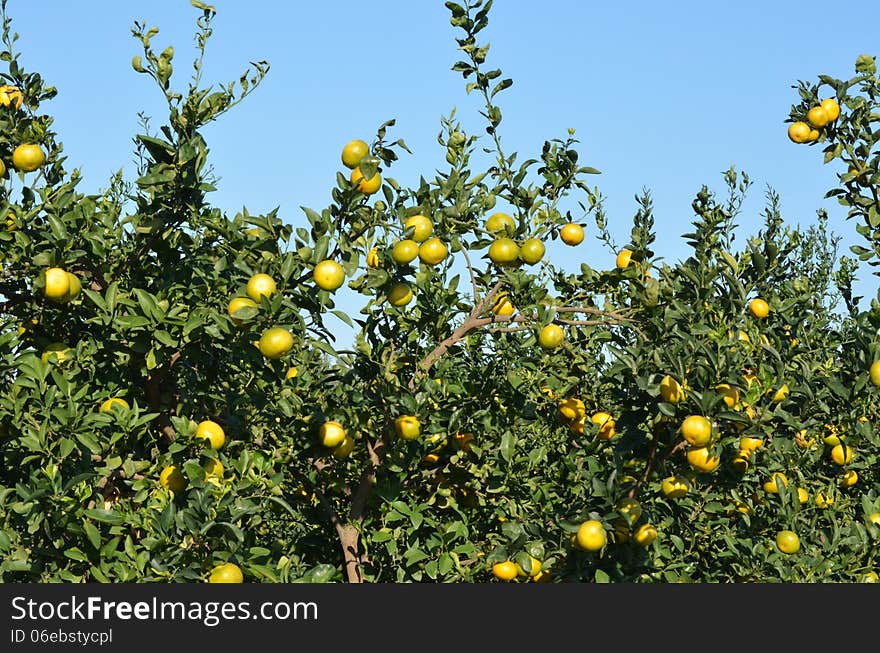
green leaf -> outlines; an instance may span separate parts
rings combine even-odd
[[[96,550],[100,550],[101,544],[101,538],[100,531],[89,521],[83,521],[83,527],[86,535],[92,545]]]
[[[82,513],[86,516],[99,522],[115,525],[124,524],[126,520],[124,516],[114,510],[96,509],[87,509]]]

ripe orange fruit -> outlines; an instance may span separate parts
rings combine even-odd
[[[832,460],[838,465],[845,465],[852,461],[853,454],[853,450],[851,446],[842,443],[834,446],[831,451]]]
[[[392,259],[399,265],[406,265],[415,259],[419,254],[420,245],[411,239],[403,239],[394,243],[392,247]]]
[[[267,274],[263,273],[255,273],[248,281],[246,288],[246,292],[249,298],[259,305],[262,297],[270,297],[276,290],[276,284],[273,278]]]
[[[188,486],[188,479],[182,473],[179,467],[175,465],[171,465],[164,468],[161,472],[159,478],[159,484],[163,487],[176,493],[182,492]]]
[[[44,292],[46,297],[50,300],[56,302],[64,302],[68,298],[70,290],[70,279],[67,275],[66,271],[59,267],[51,267],[46,270],[45,275],[45,283]]]
[[[433,231],[433,225],[431,220],[427,216],[421,215],[415,215],[408,218],[404,223],[404,227],[408,234],[408,238],[418,243],[422,243],[430,237]]]
[[[584,239],[585,233],[583,228],[581,225],[574,223],[569,223],[560,228],[560,237],[565,244],[571,246],[575,246],[581,243]]]
[[[872,384],[877,387],[880,387],[880,359],[872,363],[869,369],[869,377]]]
[[[506,560],[504,561],[493,564],[492,569],[494,576],[500,580],[507,581],[511,581],[517,577],[517,571],[516,564],[510,560]]]
[[[838,118],[840,114],[840,107],[835,98],[831,97],[824,99],[820,102],[820,106],[825,112],[829,122],[832,122]]]
[[[616,258],[616,267],[620,269],[624,269],[628,267],[630,263],[633,252],[628,249],[622,249],[618,254]]]
[[[278,359],[289,353],[294,344],[294,340],[293,336],[288,330],[281,327],[273,327],[266,330],[261,336],[258,342],[258,348],[265,357],[272,359]]]
[[[396,433],[401,439],[408,440],[414,440],[418,438],[420,434],[420,423],[417,417],[410,415],[403,415],[397,418],[396,417],[394,424]]]
[[[635,542],[644,547],[649,546],[657,537],[658,533],[655,527],[651,524],[646,523],[639,526],[633,536]]]
[[[516,229],[516,224],[512,216],[503,212],[496,212],[489,216],[485,223],[485,230],[496,236],[502,234],[510,236],[514,234]]]
[[[554,324],[545,325],[540,331],[538,338],[540,346],[546,349],[553,349],[561,345],[564,338],[564,332],[561,326]]]
[[[363,157],[369,153],[369,145],[364,141],[359,139],[355,139],[348,142],[344,147],[341,154],[341,158],[343,165],[350,169],[356,168]]]
[[[205,420],[198,423],[195,434],[195,438],[200,439],[204,439],[209,447],[216,450],[221,448],[225,443],[226,439],[224,430],[219,424],[211,420]]]
[[[740,449],[749,453],[754,451],[763,446],[763,439],[746,436],[740,437]]]
[[[428,265],[437,265],[448,255],[448,247],[438,237],[433,237],[422,242],[418,249],[418,255],[421,261]]]
[[[675,404],[679,403],[685,399],[686,395],[685,391],[681,384],[675,379],[668,374],[661,379],[660,386],[660,395],[664,402]]]
[[[785,474],[781,472],[773,472],[769,478],[763,483],[763,488],[765,492],[772,494],[778,494],[779,491],[777,481],[788,488],[789,482]]]
[[[776,537],[776,544],[778,549],[782,552],[788,554],[793,554],[800,550],[800,543],[798,535],[794,532],[790,530],[781,530]]]
[[[21,172],[33,172],[45,163],[45,154],[39,145],[33,144],[21,144],[14,149],[12,156],[12,162],[14,167]]]
[[[382,179],[381,175],[378,171],[369,179],[364,179],[364,176],[360,169],[356,167],[352,171],[350,177],[350,181],[352,185],[356,186],[357,191],[366,195],[370,195],[378,191],[382,183]]]
[[[491,309],[494,314],[501,316],[508,316],[514,313],[515,309],[514,305],[511,302],[507,293],[502,291],[495,296]]]
[[[108,413],[112,412],[115,406],[119,406],[126,410],[128,410],[130,407],[127,401],[121,398],[117,397],[111,397],[106,400],[101,404],[100,408],[100,412],[104,413]]]
[[[738,390],[726,383],[716,385],[715,391],[722,395],[724,403],[730,408],[735,407],[740,398]]]
[[[811,130],[810,126],[806,123],[802,121],[798,121],[791,124],[788,128],[788,137],[795,143],[801,144],[807,142],[809,138]]]
[[[685,440],[691,445],[699,447],[704,447],[710,443],[712,438],[712,427],[711,423],[706,417],[699,415],[690,415],[684,419],[680,427],[680,431]]]
[[[346,436],[346,432],[343,426],[338,421],[330,420],[321,425],[319,435],[320,442],[324,447],[333,448],[341,444],[344,440]]]
[[[374,247],[368,252],[366,260],[368,266],[375,269],[379,267],[380,263],[377,247]]]
[[[807,120],[810,125],[817,128],[823,127],[830,122],[828,114],[824,108],[820,105],[811,108],[808,112],[807,116]]]
[[[720,464],[721,460],[719,456],[713,455],[709,447],[703,446],[699,446],[688,449],[686,456],[687,460],[690,465],[699,471],[707,473],[716,470]]]
[[[674,475],[664,479],[661,484],[661,492],[668,498],[676,499],[684,496],[688,493],[690,486],[689,482],[683,477],[678,475]]]
[[[248,297],[235,297],[228,303],[227,312],[233,322],[238,325],[242,323],[244,319],[235,317],[236,312],[246,307],[256,309],[258,304]]]
[[[341,287],[345,279],[345,274],[342,265],[335,261],[330,259],[326,259],[319,262],[315,267],[313,271],[313,278],[315,282],[321,289],[332,292]]]
[[[586,414],[585,405],[581,399],[574,397],[570,397],[561,400],[558,405],[559,412],[566,420],[577,420],[585,418]]]
[[[602,440],[611,440],[616,434],[616,424],[612,415],[604,411],[598,411],[591,415],[591,422],[600,428],[596,436]]]
[[[763,298],[753,298],[749,304],[749,309],[753,316],[760,319],[765,318],[769,313],[769,305]]]
[[[412,291],[408,284],[401,282],[392,287],[387,296],[388,301],[394,306],[399,307],[405,306],[412,300],[414,296]]]
[[[598,520],[590,519],[581,524],[576,534],[576,542],[579,547],[584,550],[593,552],[601,550],[605,545],[607,541],[607,537],[605,529],[602,523]]]
[[[520,254],[519,247],[513,239],[508,237],[497,238],[490,246],[488,253],[490,260],[497,265],[501,266],[510,265],[516,263]]]
[[[539,238],[527,238],[520,246],[519,256],[524,263],[532,265],[540,261],[544,256],[546,249],[544,244]]]
[[[233,563],[228,562],[216,566],[210,573],[208,583],[243,583],[243,574],[241,569]]]
[[[854,470],[848,470],[842,474],[838,482],[839,486],[843,488],[851,487],[858,482],[858,473]]]
[[[343,459],[349,456],[353,450],[355,445],[355,440],[346,435],[342,442],[340,444],[333,448],[331,452],[334,457],[338,459]]]

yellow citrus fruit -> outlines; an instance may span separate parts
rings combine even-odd
[[[233,563],[227,562],[214,567],[210,573],[208,583],[226,583],[228,584],[243,583],[243,574],[241,569]]]
[[[16,109],[20,109],[23,102],[23,95],[20,89],[11,85],[5,84],[0,87],[0,105],[7,107],[13,107]]]
[[[491,261],[500,266],[511,265],[517,262],[519,257],[519,247],[513,239],[508,237],[501,237],[493,241],[489,248],[488,254]]]
[[[778,549],[785,554],[793,554],[800,550],[800,541],[798,535],[794,532],[790,530],[781,530],[776,537],[776,544]]]
[[[868,521],[876,526],[880,526],[880,512],[870,513],[867,517]]]
[[[810,126],[805,122],[801,121],[797,121],[788,126],[788,137],[795,143],[801,144],[808,141],[811,130]]]
[[[388,292],[387,299],[393,306],[400,307],[407,305],[413,298],[413,292],[407,283],[398,283]]]
[[[807,114],[807,122],[813,127],[820,128],[825,126],[830,122],[828,114],[824,108],[820,105],[810,108]]]
[[[531,265],[539,262],[544,256],[546,249],[543,241],[537,238],[528,238],[522,242],[520,246],[519,255],[523,262]]]
[[[313,271],[313,278],[315,282],[321,289],[332,292],[338,289],[344,283],[345,275],[342,265],[335,261],[330,259],[326,259],[319,262],[315,267]]]
[[[414,215],[406,219],[404,223],[404,227],[408,232],[408,238],[418,243],[422,243],[430,237],[433,231],[433,225],[431,220],[426,216],[420,215]]]
[[[872,570],[864,573],[859,578],[859,583],[876,583],[880,582],[880,575],[876,572]]]
[[[186,489],[188,482],[187,478],[183,475],[179,467],[175,465],[171,465],[164,468],[161,472],[159,478],[159,482],[161,486],[176,493],[181,492]]]
[[[39,145],[35,144],[21,144],[14,149],[12,156],[12,162],[14,167],[21,172],[30,172],[34,171],[44,164],[46,158],[45,154]]]
[[[565,419],[574,420],[583,419],[586,415],[585,405],[579,398],[572,397],[561,400],[558,405],[558,409],[560,413]]]
[[[381,175],[378,171],[369,179],[364,179],[364,175],[359,168],[354,168],[351,173],[350,178],[351,184],[356,186],[357,191],[366,195],[374,194],[381,187],[382,179]]]
[[[781,472],[773,472],[769,478],[763,483],[763,488],[766,493],[777,494],[779,491],[777,481],[788,488],[789,482],[785,474]]]
[[[733,460],[732,464],[735,470],[739,473],[744,473],[747,471],[749,464],[750,453],[741,449]]]
[[[564,337],[564,332],[561,326],[554,324],[545,325],[540,331],[538,338],[540,346],[545,349],[554,349],[562,344]]]
[[[294,337],[287,329],[280,327],[273,327],[268,329],[262,334],[258,343],[258,347],[261,353],[266,357],[272,359],[280,358],[287,354],[292,348],[294,344]]]
[[[838,118],[840,114],[840,107],[835,98],[830,97],[822,100],[820,103],[820,107],[825,111],[828,121],[828,122],[832,122]]]
[[[853,450],[851,446],[842,443],[834,446],[831,451],[832,460],[839,465],[843,465],[847,464],[852,460]]]
[[[380,263],[377,247],[373,247],[368,253],[366,258],[368,266],[375,269],[379,267]]]
[[[398,265],[406,265],[415,259],[419,254],[419,244],[413,240],[409,239],[402,239],[394,243],[392,247],[392,258]]]
[[[223,465],[218,459],[210,458],[203,463],[202,468],[204,470],[206,477],[205,481],[218,484],[219,479],[223,479],[225,470]]]
[[[825,432],[823,435],[823,442],[828,445],[833,447],[845,441],[845,436],[840,434],[839,428],[834,424],[826,424],[824,426]]]
[[[590,519],[581,524],[576,534],[576,541],[578,546],[582,549],[588,551],[599,551],[605,546],[607,539],[606,531],[602,523],[598,520]]]
[[[355,139],[348,142],[343,148],[341,155],[341,159],[344,166],[350,169],[356,168],[363,157],[369,153],[369,145],[364,141],[359,139]]]
[[[503,233],[507,235],[514,235],[516,228],[516,224],[512,216],[503,212],[496,212],[489,216],[485,223],[485,229],[490,233],[497,236]]]
[[[500,316],[508,316],[514,313],[515,309],[514,305],[511,302],[507,293],[503,291],[497,294],[493,300],[492,308],[492,312]]]
[[[342,443],[346,436],[346,431],[338,421],[332,420],[321,424],[319,436],[320,442],[323,446],[330,448],[336,447]]]
[[[820,508],[827,508],[834,504],[834,497],[829,493],[825,493],[821,492],[817,492],[815,499],[815,504]]]
[[[632,256],[633,252],[628,249],[623,249],[617,254],[616,261],[616,267],[620,269],[624,269],[628,267],[631,261]]]
[[[248,297],[235,297],[228,303],[227,312],[235,324],[242,324],[243,319],[235,316],[236,312],[246,307],[257,309],[257,305],[255,301]]]
[[[799,503],[804,504],[809,501],[809,495],[806,489],[798,486],[797,491],[798,499]]]
[[[66,344],[59,342],[53,342],[47,346],[41,355],[41,360],[45,363],[47,363],[54,358],[55,362],[60,363],[72,357],[70,348]]]
[[[674,499],[683,497],[688,493],[690,486],[686,479],[678,475],[674,475],[664,479],[661,484],[661,492],[668,498],[672,498]]]
[[[569,223],[560,228],[560,237],[565,244],[571,246],[575,246],[581,243],[584,239],[585,233],[583,228],[581,225],[574,223]]]
[[[298,374],[298,368],[295,366],[291,366],[287,371],[284,378],[288,379],[295,378]]]
[[[773,396],[772,401],[776,403],[782,402],[786,399],[789,394],[790,390],[787,384],[783,384],[779,389],[777,389]]]
[[[531,568],[530,572],[526,572],[524,568],[519,563],[515,563],[518,577],[534,577],[541,573],[542,569],[542,563],[537,559],[530,555],[529,557]]]
[[[661,379],[660,386],[660,393],[663,401],[674,404],[679,403],[685,399],[686,395],[685,391],[681,384],[670,375],[666,375]]]
[[[331,452],[334,457],[338,459],[343,459],[349,456],[353,450],[355,445],[354,439],[353,439],[346,435],[342,442],[340,444],[333,448]]]
[[[740,444],[739,442],[740,449],[746,451],[750,453],[754,451],[763,446],[763,439],[746,436],[740,437]]]
[[[807,140],[811,142],[814,141],[818,140],[820,133],[817,129],[811,129],[808,136]]]
[[[740,396],[738,390],[726,383],[721,383],[716,386],[715,389],[718,393],[722,395],[724,403],[730,408],[734,408],[739,402]]]
[[[107,399],[101,404],[100,408],[100,412],[107,413],[113,412],[114,406],[120,406],[125,409],[128,410],[130,407],[127,401],[121,398],[117,397],[112,397]]]
[[[648,546],[657,538],[658,534],[657,529],[651,524],[646,523],[639,526],[633,536],[635,542],[644,547]]]
[[[869,369],[869,377],[872,384],[877,387],[880,387],[880,359],[872,363]]]
[[[703,446],[699,446],[688,449],[686,456],[687,460],[692,467],[702,472],[711,472],[719,467],[721,460],[719,456],[712,453],[709,447]]]
[[[843,488],[851,487],[858,482],[858,473],[854,470],[848,470],[842,474],[838,482],[839,486]]]
[[[769,313],[769,305],[763,298],[753,298],[749,304],[749,309],[753,316],[760,319],[766,317]]]
[[[510,560],[503,561],[493,564],[492,569],[494,576],[500,580],[507,581],[511,581],[517,577],[517,568],[515,563]]]
[[[428,265],[437,265],[448,255],[448,247],[437,237],[433,237],[422,242],[418,249],[418,255],[421,261]]]
[[[711,442],[712,436],[712,427],[711,423],[706,417],[699,415],[690,415],[684,419],[680,427],[681,436],[690,444],[699,447],[703,447]]]
[[[45,286],[44,291],[47,298],[55,302],[63,302],[68,298],[70,289],[70,279],[67,275],[66,271],[59,267],[51,267],[46,270],[45,275]]]
[[[260,303],[262,297],[270,297],[276,290],[276,283],[270,275],[263,273],[255,273],[248,281],[246,289],[246,293],[251,300],[258,304]]]
[[[636,499],[629,497],[627,497],[622,499],[615,504],[615,510],[622,515],[627,523],[632,524],[638,521],[642,514],[642,507]]]
[[[616,424],[612,415],[604,411],[599,411],[592,414],[591,418],[591,422],[599,428],[597,435],[598,438],[602,440],[611,440],[616,434]]]
[[[69,287],[67,298],[68,300],[72,300],[77,298],[81,292],[82,288],[81,283],[78,277],[72,273],[67,272]]]
[[[402,415],[395,419],[394,425],[396,433],[401,439],[408,440],[414,440],[418,438],[420,434],[420,423],[417,417],[410,415]]]
[[[217,423],[211,420],[204,420],[198,423],[195,434],[195,438],[205,440],[207,445],[211,448],[217,450],[223,447],[226,440],[225,433],[222,427]]]

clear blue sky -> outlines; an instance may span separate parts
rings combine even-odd
[[[792,85],[822,73],[848,79],[858,54],[880,55],[880,42],[867,5],[852,13],[823,2],[598,2],[551,0],[539,3],[497,0],[482,38],[492,44],[487,65],[500,68],[515,84],[497,98],[505,114],[501,133],[506,152],[518,152],[521,160],[538,155],[543,141],[576,129],[582,163],[603,171],[590,179],[604,192],[611,230],[620,243],[627,242],[636,193],[652,190],[658,234],[657,253],[672,262],[690,253],[680,236],[691,228],[691,199],[703,183],[723,194],[722,172],[732,164],[749,174],[755,184],[740,220],[739,244],[758,227],[768,184],[781,195],[783,213],[788,223],[812,224],[818,208],[826,208],[845,245],[858,242],[853,222],[845,222],[843,208],[822,196],[835,182],[842,163],[823,165],[819,148],[793,145],[787,138],[785,119],[797,95]],[[237,79],[249,60],[268,60],[272,67],[262,87],[205,132],[220,187],[210,200],[232,215],[245,206],[253,214],[279,207],[283,220],[304,223],[300,205],[319,210],[328,205],[342,146],[353,137],[370,141],[380,122],[397,119],[388,136],[405,139],[411,150],[389,172],[402,184],[411,185],[444,165],[444,151],[436,143],[441,118],[454,107],[467,130],[482,133],[479,97],[466,95],[462,76],[449,70],[460,54],[443,0],[393,0],[314,2],[216,0],[215,32],[208,47],[205,82],[224,83]],[[68,156],[68,168],[80,167],[85,175],[81,190],[97,191],[120,166],[132,177],[132,142],[139,110],[151,115],[154,129],[164,122],[162,98],[150,79],[131,70],[131,57],[142,52],[129,30],[136,19],[159,27],[155,48],[174,45],[178,88],[187,84],[195,51],[192,38],[198,13],[187,0],[120,1],[8,0],[23,64],[60,89],[49,107]],[[554,259],[573,269],[583,260],[599,268],[611,265],[610,253],[602,250],[593,228],[579,248],[553,248]],[[874,297],[878,280],[865,274],[860,294]]]

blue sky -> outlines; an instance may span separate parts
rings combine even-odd
[[[829,210],[832,228],[844,237],[844,245],[859,242],[852,222],[845,222],[843,208],[822,196],[835,184],[840,162],[824,165],[818,148],[794,145],[787,139],[785,119],[798,94],[791,86],[822,74],[848,79],[859,53],[880,54],[875,22],[819,2],[741,2],[609,3],[557,0],[538,3],[497,0],[482,38],[492,44],[487,65],[500,68],[515,84],[497,98],[505,114],[500,133],[507,153],[517,151],[521,160],[538,155],[543,141],[576,129],[582,163],[603,171],[590,179],[605,194],[611,232],[621,244],[627,240],[637,192],[652,190],[658,236],[656,252],[672,262],[690,254],[682,238],[694,219],[689,204],[703,183],[723,194],[722,172],[732,165],[748,173],[755,185],[740,217],[739,244],[758,227],[768,185],[780,194],[784,218],[792,224],[811,224],[819,207]],[[467,131],[482,133],[479,98],[465,94],[463,77],[449,69],[459,56],[448,12],[441,0],[375,0],[369,3],[340,0],[331,3],[217,0],[213,35],[208,46],[204,82],[224,83],[237,79],[249,61],[267,60],[272,68],[260,89],[204,132],[220,187],[210,200],[232,215],[245,207],[253,214],[279,207],[285,221],[303,224],[302,205],[318,210],[328,205],[342,146],[352,138],[371,140],[380,122],[397,119],[388,136],[405,139],[411,150],[389,173],[406,186],[444,166],[444,150],[436,142],[441,117],[454,109]],[[151,115],[154,129],[164,122],[162,98],[150,79],[132,71],[130,60],[141,48],[129,31],[135,19],[159,27],[155,48],[174,45],[177,86],[185,87],[195,52],[192,38],[198,13],[187,0],[117,1],[9,0],[8,8],[25,68],[39,71],[60,93],[49,106],[71,167],[83,170],[82,190],[97,191],[120,166],[133,176],[132,138],[138,129],[138,111]],[[552,247],[550,253],[561,266],[611,266],[614,257],[595,239],[595,226],[578,248]],[[859,290],[870,298],[876,294],[877,280],[866,273]]]

